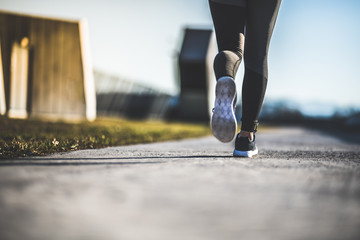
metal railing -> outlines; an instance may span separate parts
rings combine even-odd
[[[165,118],[171,101],[172,96],[147,86],[116,76],[111,75],[98,71],[94,71],[94,75],[97,100],[97,112],[99,116],[116,116],[140,119],[161,119]]]

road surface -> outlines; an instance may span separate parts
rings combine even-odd
[[[231,157],[232,144],[223,144],[211,137],[189,140],[78,151],[42,157],[0,161],[0,239],[61,240],[65,239],[150,240],[180,240],[274,239],[278,240],[301,239],[360,239],[360,145],[328,134],[297,128],[282,128],[258,133],[257,137],[260,155],[252,159]]]

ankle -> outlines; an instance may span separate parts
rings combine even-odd
[[[251,140],[255,139],[254,138],[254,133],[252,132],[241,130],[240,133],[240,137],[247,137]]]

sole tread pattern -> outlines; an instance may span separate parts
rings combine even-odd
[[[213,134],[216,138],[222,142],[228,142],[232,141],[235,136],[237,128],[237,124],[234,111],[234,103],[236,96],[236,87],[235,83],[233,79],[229,77],[223,77],[218,80],[216,85],[215,100],[215,105],[211,121],[211,126]]]

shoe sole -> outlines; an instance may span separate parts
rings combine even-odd
[[[235,136],[237,128],[237,124],[233,107],[236,95],[236,86],[234,80],[229,77],[223,77],[218,80],[216,86],[215,97],[215,105],[211,121],[211,126],[213,134],[219,141],[224,142],[228,142],[232,141]]]
[[[258,154],[258,149],[257,149],[250,151],[241,151],[234,149],[233,156],[236,157],[246,157],[251,158],[256,155]]]

